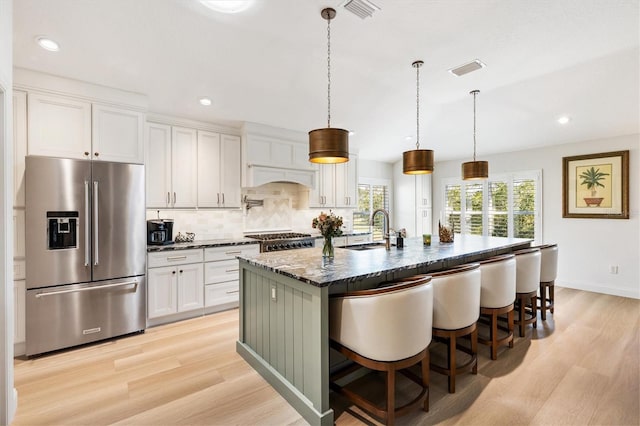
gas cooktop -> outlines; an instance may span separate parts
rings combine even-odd
[[[248,238],[256,239],[261,241],[286,239],[299,238],[311,237],[311,235],[302,233],[285,232],[283,233],[272,233],[256,234],[246,235],[247,239]]]
[[[245,237],[260,240],[260,251],[263,252],[278,251],[291,249],[308,248],[315,246],[315,239],[310,234],[288,232],[284,233],[269,233],[245,235]]]

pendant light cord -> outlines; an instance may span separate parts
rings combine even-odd
[[[419,104],[420,106],[419,97],[419,74],[420,64],[419,64],[415,67],[416,69],[416,106],[417,104],[416,113],[416,150],[420,149],[419,148],[419,113],[420,109]]]
[[[330,17],[327,21],[327,71],[328,83],[327,94],[328,102],[327,107],[328,105],[328,112],[327,127],[330,128],[331,112],[330,114],[331,96],[331,66],[330,57],[331,51],[330,46],[330,24],[331,20]]]
[[[474,163],[476,160],[476,96],[478,92],[479,91],[473,91],[474,100],[473,113],[473,139],[474,143],[473,158]]]

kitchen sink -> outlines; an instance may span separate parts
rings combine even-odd
[[[343,248],[351,250],[362,251],[378,249],[384,249],[386,244],[382,243],[370,243],[368,244],[355,245],[349,246],[343,247]]]

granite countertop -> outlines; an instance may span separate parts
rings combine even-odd
[[[244,255],[238,257],[252,265],[320,287],[348,282],[421,267],[436,266],[446,267],[443,261],[472,260],[474,256],[497,254],[498,250],[526,245],[530,239],[473,236],[456,234],[454,243],[442,244],[435,240],[431,246],[424,246],[420,237],[409,238],[405,239],[403,248],[392,247],[390,251],[386,251],[384,247],[360,251],[343,248],[335,248],[335,258],[325,261],[322,256],[322,247],[318,246],[314,248],[265,253],[250,256]]]
[[[231,246],[251,244],[257,244],[260,242],[254,239],[240,237],[236,239],[225,239],[203,240],[185,243],[177,243],[165,245],[147,245],[147,252],[168,251],[176,250],[195,249],[225,246]]]

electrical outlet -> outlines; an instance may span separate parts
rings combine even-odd
[[[617,265],[610,265],[610,274],[618,274],[618,272],[619,270]]]

